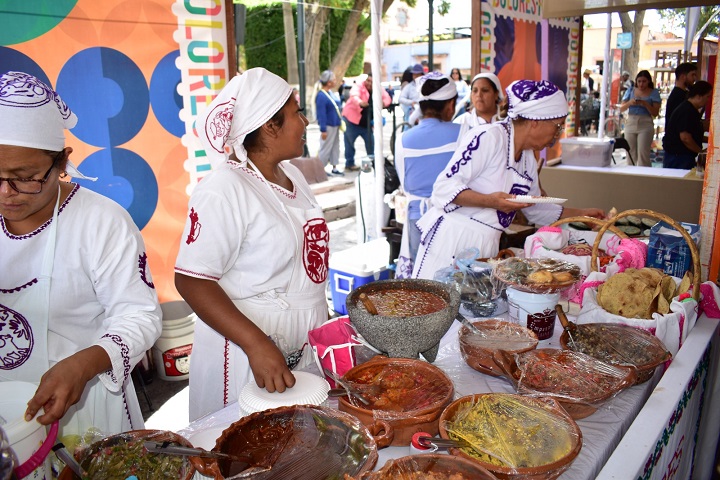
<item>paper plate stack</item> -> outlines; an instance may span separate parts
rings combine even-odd
[[[245,386],[241,392],[238,401],[241,416],[245,416],[259,411],[293,405],[321,405],[327,400],[330,387],[325,379],[307,372],[293,372],[296,382],[294,386],[281,393],[277,392],[271,393],[264,389],[258,387],[253,380]]]

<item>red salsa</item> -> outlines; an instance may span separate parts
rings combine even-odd
[[[447,302],[438,295],[430,292],[416,290],[396,289],[391,290],[384,290],[375,292],[368,295],[378,311],[378,315],[394,317],[412,317],[430,314],[442,310],[447,306]]]

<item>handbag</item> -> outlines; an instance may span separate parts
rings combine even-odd
[[[317,328],[308,332],[308,338],[313,351],[316,363],[322,373],[326,368],[341,377],[356,365],[355,347],[362,344],[358,339],[355,330],[351,324],[348,316],[342,316],[327,321]],[[336,385],[334,381],[326,375],[326,379],[333,389]]]
[[[332,103],[336,110],[337,114],[340,119],[340,123],[339,128],[340,132],[345,132],[346,130],[346,126],[345,122],[337,105],[337,104],[333,98],[327,91],[323,90],[321,90],[328,98]]]

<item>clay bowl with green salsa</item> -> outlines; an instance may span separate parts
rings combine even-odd
[[[93,480],[107,480],[124,479],[131,475],[136,475],[139,479],[168,480],[189,480],[194,476],[195,470],[189,460],[182,456],[148,453],[143,446],[144,441],[165,442],[188,447],[192,447],[191,443],[179,435],[170,431],[154,430],[134,430],[107,437],[93,443],[88,447],[75,453],[75,457]],[[66,466],[59,475],[58,480],[78,480],[77,476]]]
[[[437,281],[417,279],[375,281],[359,287],[351,292],[346,299],[346,305],[351,322],[362,336],[374,347],[391,357],[400,357],[417,359],[420,354],[429,362],[433,362],[437,356],[440,340],[450,327],[458,313],[460,302],[460,293],[449,285]],[[359,296],[365,293],[377,310],[377,315],[369,313]]]

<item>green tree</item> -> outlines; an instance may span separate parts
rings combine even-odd
[[[710,36],[717,36],[720,29],[720,5],[708,5],[701,7],[698,27],[699,38]],[[684,28],[685,22],[686,8],[680,8],[676,9],[664,9],[658,10],[659,15],[664,21],[664,26],[669,30],[673,30],[679,28]]]
[[[623,59],[622,69],[631,72],[637,72],[638,68],[640,48],[640,38],[643,26],[645,10],[639,10],[634,12],[634,18],[631,18],[629,12],[617,12],[621,22],[623,32],[632,32],[633,44],[631,48],[626,50]]]

